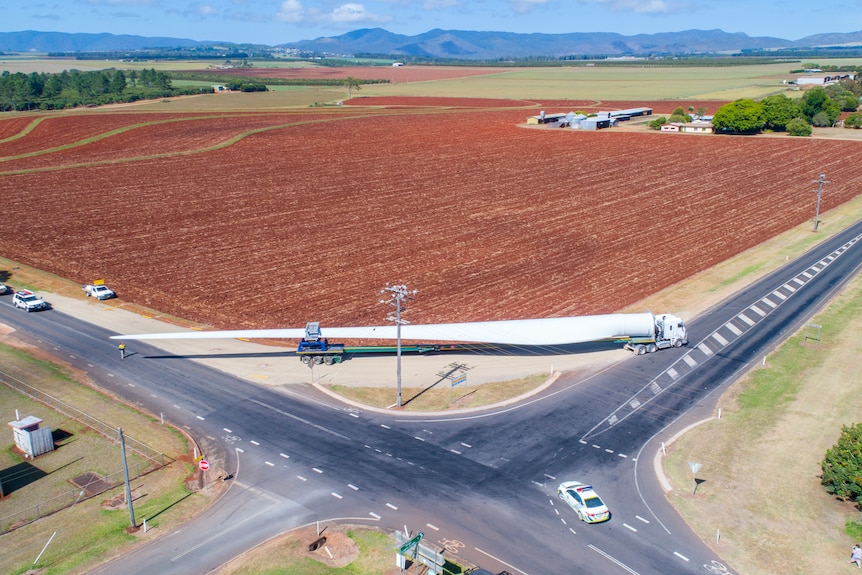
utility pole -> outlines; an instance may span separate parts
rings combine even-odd
[[[396,407],[402,407],[401,374],[401,325],[409,322],[401,318],[401,313],[405,310],[406,301],[412,301],[417,290],[409,291],[406,285],[388,285],[379,293],[384,294],[389,293],[388,299],[382,299],[379,303],[388,304],[395,308],[394,314],[391,310],[385,319],[396,323],[397,343],[397,392]]]
[[[125,497],[128,505],[130,520],[130,525],[132,529],[136,529],[136,525],[131,494],[129,474],[127,461],[124,436],[122,428],[118,428],[120,443],[121,443],[122,459],[125,482]]]
[[[818,180],[812,181],[818,185],[816,192],[817,196],[816,203],[816,207],[814,223],[813,231],[817,231],[819,223],[819,211],[821,199],[822,194],[824,185],[831,182],[825,180],[825,173],[821,173]]]

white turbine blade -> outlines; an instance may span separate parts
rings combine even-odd
[[[409,324],[401,326],[401,338],[405,340],[501,344],[506,345],[562,345],[595,341],[624,336],[634,337],[647,336],[653,333],[653,316],[649,313],[635,314],[615,314],[554,318],[437,324]],[[141,340],[148,339],[195,339],[218,338],[259,339],[301,339],[306,336],[303,328],[282,329],[178,332],[111,336],[113,339]],[[397,325],[359,327],[321,327],[321,336],[334,339],[378,339],[395,340],[397,336]]]

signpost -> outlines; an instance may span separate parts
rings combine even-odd
[[[203,471],[207,471],[209,468],[209,464],[207,460],[203,459],[202,458],[199,462],[199,468]]]

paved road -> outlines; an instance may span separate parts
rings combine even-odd
[[[345,519],[383,526],[424,530],[429,540],[488,568],[530,574],[593,571],[608,573],[706,573],[717,557],[687,528],[666,501],[652,465],[659,442],[668,440],[677,429],[711,414],[712,402],[726,385],[806,321],[860,267],[862,248],[854,242],[862,232],[861,223],[689,323],[691,343],[687,348],[638,357],[622,355],[616,350],[594,351],[603,359],[586,367],[583,354],[573,354],[575,366],[533,398],[516,404],[461,414],[411,416],[348,406],[299,381],[273,384],[283,363],[302,365],[283,350],[252,349],[244,342],[207,342],[219,349],[168,351],[139,342],[124,361],[106,337],[114,332],[165,331],[134,326],[107,329],[72,316],[74,306],[59,302],[55,311],[27,315],[0,305],[0,319],[89,372],[96,381],[148,409],[186,427],[223,461],[221,472],[235,475],[227,493],[206,513],[159,540],[105,566],[99,573],[205,573],[257,542],[288,529],[317,520]],[[612,521],[587,527],[555,498],[555,485],[568,478],[594,483],[613,508]],[[494,367],[511,361],[519,370],[524,358],[475,358]],[[101,308],[112,322],[121,310]],[[226,369],[236,361],[242,371],[238,377]],[[543,363],[565,361],[559,357],[537,359]]]

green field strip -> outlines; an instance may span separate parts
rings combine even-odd
[[[43,116],[35,119],[30,123],[22,130],[18,133],[14,135],[0,140],[0,144],[6,143],[12,141],[22,138],[29,134],[39,124],[43,121],[49,118],[51,116]]]

